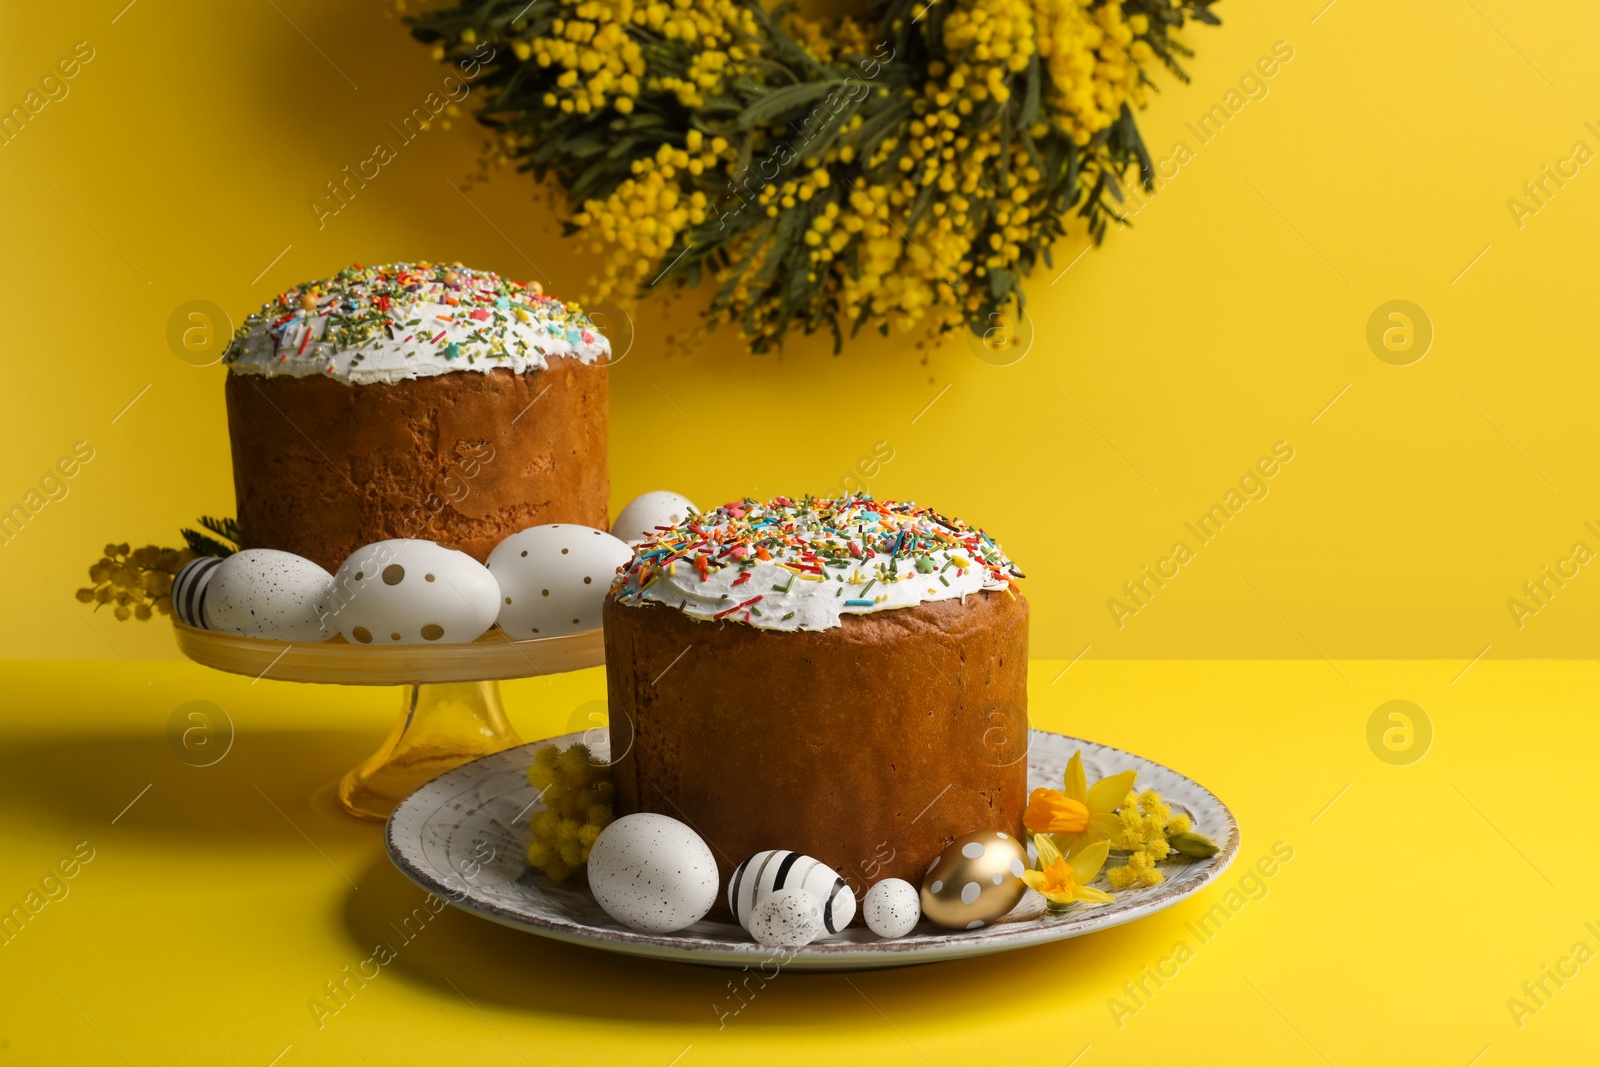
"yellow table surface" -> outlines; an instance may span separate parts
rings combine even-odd
[[[1244,825],[1240,859],[1218,885],[1160,915],[1089,937],[986,959],[849,975],[781,974],[736,1006],[726,971],[638,960],[543,940],[449,910],[403,934],[400,922],[425,898],[384,857],[379,826],[342,816],[331,803],[333,781],[378,744],[397,710],[396,692],[251,681],[176,662],[5,663],[0,752],[4,853],[0,906],[21,906],[62,859],[93,854],[0,949],[0,1063],[48,1064],[621,1063],[688,1067],[711,1063],[1129,1064],[1138,1062],[1494,1065],[1590,1059],[1600,990],[1600,904],[1591,792],[1600,670],[1587,662],[1375,662],[1096,662],[1033,664],[1034,723],[1127,748],[1188,773],[1223,797]],[[527,739],[559,733],[604,691],[601,670],[504,686],[511,717]],[[175,708],[197,698],[223,707],[237,730],[231,751],[213,767],[192,767],[176,758],[166,739]],[[1389,699],[1414,700],[1433,724],[1432,749],[1410,766],[1385,764],[1367,746],[1367,719]],[[394,955],[364,987],[348,981],[342,1004],[327,993],[383,942]],[[1273,849],[1293,851],[1269,879],[1245,877]],[[1204,940],[1192,925],[1221,905]]]

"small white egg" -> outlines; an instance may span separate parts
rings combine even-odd
[[[687,498],[674,492],[658,490],[645,493],[637,497],[626,505],[613,524],[611,533],[628,544],[634,544],[660,532],[657,527],[674,526],[683,521],[696,508]]]
[[[270,549],[247,549],[226,557],[212,570],[203,591],[205,595],[204,617],[207,628],[252,637],[289,642],[319,642],[332,637],[332,628],[324,625],[325,608],[333,590],[333,578],[316,563],[292,553]]]
[[[867,892],[862,903],[863,916],[867,926],[874,934],[884,938],[898,938],[910,933],[921,917],[918,889],[907,881],[895,877],[876,882]]]
[[[537,526],[509,536],[491,551],[487,565],[500,587],[498,624],[513,639],[544,637],[600,628],[603,603],[618,568],[631,560],[632,550],[623,542],[603,531],[571,524]]]
[[[803,888],[794,887],[777,891],[762,899],[750,916],[749,931],[757,942],[765,946],[801,947],[814,941],[825,931],[822,910],[814,896]]]
[[[467,554],[425,540],[395,539],[373,543],[357,550],[342,564],[334,578],[329,620],[352,644],[454,644],[472,642],[494,624],[500,596],[496,581],[485,567]]]
[[[656,813],[636,813],[619,818],[602,831],[591,849],[587,867],[589,886],[597,902],[616,921],[632,929],[655,934],[669,933],[688,927],[705,916],[715,902],[719,881],[715,859],[703,839],[683,822]]]

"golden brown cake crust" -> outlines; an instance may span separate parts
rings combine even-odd
[[[506,535],[540,523],[569,523],[608,529],[607,366],[554,356],[545,369],[518,374],[502,367],[486,372],[467,370],[400,382],[351,385],[327,378],[229,373],[225,386],[239,520],[245,547],[269,547],[294,552],[333,570],[362,545],[389,538],[426,538],[482,559]]]
[[[738,623],[697,621],[668,606],[604,604],[604,627],[618,815],[647,810],[678,818],[695,828],[711,847],[725,881],[737,864],[760,850],[779,848],[810,854],[837,870],[858,893],[884,877],[900,877],[918,886],[929,863],[952,838],[980,828],[1019,833],[1027,796],[1027,601],[1003,591],[844,618],[842,627],[820,632],[774,632]]]

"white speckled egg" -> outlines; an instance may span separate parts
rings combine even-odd
[[[800,887],[792,887],[769,894],[756,905],[750,917],[748,929],[756,941],[765,946],[801,947],[817,939],[825,931],[822,910],[814,896]]]
[[[688,498],[676,493],[658,490],[644,493],[627,504],[615,521],[611,530],[613,535],[627,543],[634,544],[658,533],[657,527],[675,525],[684,520],[690,512],[696,510]]]
[[[319,642],[332,637],[332,628],[324,625],[325,607],[333,591],[333,578],[314,562],[289,552],[270,549],[249,549],[227,556],[212,570],[204,589],[206,626],[210,629],[264,639],[292,642]]]
[[[425,540],[395,539],[372,543],[356,551],[342,564],[334,578],[329,621],[353,644],[454,644],[472,642],[494,624],[500,597],[497,583],[488,570],[469,555]]]
[[[822,910],[825,932],[834,935],[847,927],[856,912],[856,899],[852,890],[834,870],[812,857],[785,850],[768,850],[755,854],[736,868],[729,881],[727,899],[729,908],[738,922],[748,930],[756,906],[770,894],[789,888],[803,888],[813,896]]]
[[[897,878],[888,878],[875,883],[867,892],[862,902],[863,917],[869,929],[882,938],[898,938],[910,933],[921,918],[918,889],[908,882]]]
[[[486,564],[500,586],[499,625],[513,639],[544,637],[600,628],[603,602],[617,569],[629,561],[633,553],[627,545],[604,531],[571,524],[537,526],[509,536],[493,549]]]
[[[1020,877],[1029,864],[1026,849],[1014,836],[1000,831],[982,830],[958,837],[935,859],[925,876],[920,895],[920,905],[924,916],[941,926],[957,929],[974,929],[1002,917],[1020,901],[1027,887]]]
[[[192,627],[207,628],[205,617],[206,592],[216,567],[221,564],[222,558],[203,556],[189,562],[175,575],[170,595],[173,612],[180,622]]]
[[[703,919],[716,899],[719,881],[715,859],[703,839],[683,822],[656,813],[636,813],[619,818],[603,830],[592,847],[587,866],[589,886],[597,902],[614,920],[632,929],[654,934],[671,933]]]

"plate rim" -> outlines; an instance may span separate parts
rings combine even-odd
[[[522,749],[584,737],[584,731],[558,735],[480,756],[434,778],[404,798],[385,821],[385,852],[398,870],[413,883],[464,912],[519,931],[613,953],[702,966],[742,967],[767,961],[780,952],[789,954],[782,967],[794,970],[876,969],[970,958],[1046,944],[1124,925],[1165,909],[1196,894],[1220,878],[1238,857],[1242,835],[1240,823],[1226,803],[1206,786],[1190,776],[1157,761],[1117,747],[1059,732],[1030,727],[1030,735],[1042,735],[1132,758],[1185,780],[1216,804],[1228,832],[1211,866],[1181,883],[1169,882],[1144,899],[1114,913],[1087,908],[1019,923],[988,926],[971,938],[926,945],[889,938],[878,942],[816,942],[798,949],[774,948],[753,942],[707,948],[687,938],[622,929],[604,929],[572,920],[551,920],[514,913],[496,904],[478,901],[402,855],[396,837],[396,820],[428,789],[486,759]]]

